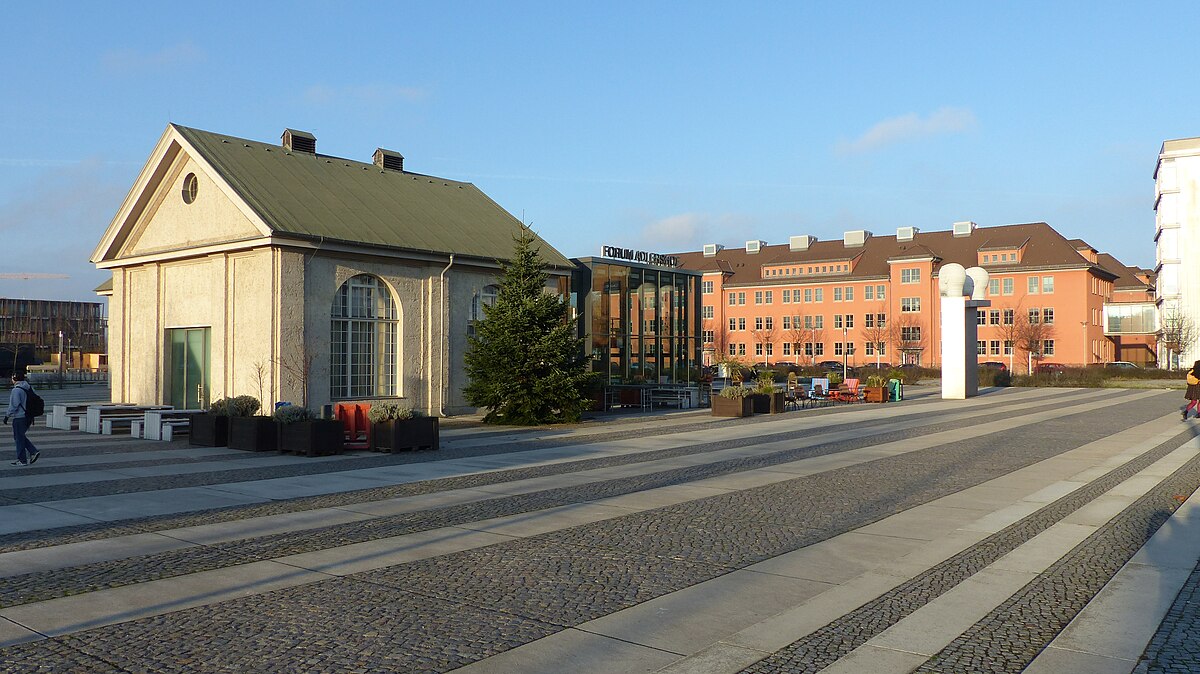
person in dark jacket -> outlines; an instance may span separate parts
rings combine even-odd
[[[13,433],[15,442],[16,458],[12,465],[22,466],[34,464],[41,454],[27,436],[27,432],[34,420],[27,412],[28,393],[32,388],[26,380],[24,373],[15,372],[12,376],[13,387],[10,396],[9,405],[3,420],[4,424],[12,423]]]
[[[1185,397],[1189,402],[1182,412],[1182,419],[1186,421],[1189,410],[1195,408],[1197,412],[1197,416],[1200,416],[1200,360],[1197,360],[1187,375],[1187,388],[1185,393]]]

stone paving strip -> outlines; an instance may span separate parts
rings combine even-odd
[[[695,584],[926,503],[1122,430],[1122,421],[1158,418],[1163,402],[1126,397],[1119,406],[1122,415],[1105,415],[1081,430],[1078,421],[1051,416],[1035,426],[1017,426],[1004,433],[1004,451],[995,451],[997,438],[985,436],[760,487],[706,498],[533,537],[307,585],[301,593],[290,589],[67,635],[46,649],[18,646],[4,653],[13,668],[29,662],[24,658],[49,658],[63,642],[107,661],[138,662],[152,670],[179,671],[178,654],[163,649],[184,633],[214,634],[222,649],[203,649],[204,667],[276,667],[290,656],[278,630],[286,629],[289,643],[322,643],[310,664],[314,668],[367,658],[369,668],[383,662],[405,671],[442,670],[511,646],[539,630],[555,631]],[[377,613],[449,602],[442,623],[457,624],[463,615],[499,611],[498,619],[464,632],[440,629],[410,649],[396,649],[407,637],[371,620]],[[353,611],[332,613],[340,595],[365,603]],[[379,585],[401,594],[391,606],[376,606],[383,598]],[[430,652],[441,658],[433,667],[424,667]],[[822,509],[830,504],[844,503],[844,508]],[[363,584],[380,593],[375,600]]]
[[[963,430],[942,431],[882,445],[860,437],[861,450],[840,449],[838,454],[823,461],[811,458],[793,464],[788,461],[811,455],[805,447],[846,439],[839,434],[806,443],[779,441],[715,452],[705,458],[707,465],[694,466],[691,457],[586,472],[571,476],[564,487],[561,475],[499,486],[504,497],[479,490],[442,494],[443,508],[432,510],[428,497],[415,497],[375,503],[368,507],[352,504],[342,507],[355,512],[308,513],[305,517],[286,516],[267,521],[244,520],[233,525],[211,525],[39,549],[0,555],[0,575],[8,576],[0,590],[0,606],[8,606],[193,573],[264,559],[307,553],[327,547],[347,546],[448,526],[465,526],[486,517],[505,517],[521,513],[568,508],[579,502],[690,482],[695,488],[682,493],[708,495],[727,486],[696,481],[734,471],[750,471],[765,466],[769,469],[737,479],[738,487],[757,486],[938,445],[1094,409],[1102,402],[1074,407],[1061,406],[1052,411],[1032,414],[1014,421],[1011,417]],[[393,543],[368,545],[375,550]]]
[[[1200,521],[1200,490],[1186,500],[1096,596],[1025,670],[1025,674],[1078,674],[1194,672],[1200,670],[1200,642],[1195,631],[1200,622],[1200,571],[1200,536],[1196,536],[1196,526]]]
[[[979,553],[971,546],[995,544],[984,540],[999,530],[1025,523],[1047,504],[1088,486],[1091,495],[1176,447],[1187,438],[1168,416],[1085,445],[1069,452],[876,523],[722,577],[588,623],[462,670],[550,672],[562,667],[565,655],[578,648],[617,651],[612,666],[602,665],[588,671],[612,672],[664,666],[663,672],[704,672],[712,674],[740,671],[801,637],[827,627],[855,629],[853,619],[837,625],[838,617],[862,618],[862,612],[845,616],[846,611],[886,596],[890,592],[911,590],[925,572],[945,579],[946,560]],[[841,649],[827,660],[802,669],[790,669],[769,661],[759,665],[762,671],[816,671],[850,651]],[[791,595],[807,587],[794,585],[798,580],[827,584],[796,599]],[[1195,446],[1186,446],[1174,454],[1195,454]],[[719,610],[697,611],[698,606],[720,606]],[[856,671],[875,672],[869,665]],[[1079,471],[1081,465],[1095,466]]]
[[[731,444],[709,443],[720,430],[722,437],[749,444],[806,432],[814,437],[853,428],[864,438],[871,428],[899,417],[910,420],[900,427],[909,429],[932,423],[929,412],[942,408],[934,406],[917,413],[901,409],[878,421],[878,415],[846,411],[846,424],[827,424],[803,418],[775,425],[788,431],[752,438],[739,437],[736,427],[698,434],[677,433],[673,439],[651,437],[621,442],[549,447],[541,450],[514,451],[491,460],[533,465],[505,471],[473,463],[471,459],[445,459],[390,469],[378,468],[365,471],[342,471],[334,475],[265,479],[239,485],[223,484],[205,488],[159,489],[147,496],[125,494],[0,508],[0,550],[14,550],[96,538],[309,509],[340,506],[360,501],[430,493],[442,489],[482,486],[525,477],[567,472],[700,453]],[[969,407],[976,412],[940,415],[935,420],[945,422],[1037,406],[1043,394],[1014,396],[1009,406],[1005,396]],[[1061,396],[1060,403],[1087,400],[1105,395],[1095,392]],[[99,524],[94,520],[124,520],[120,525]],[[182,517],[163,514],[199,511]],[[359,476],[374,488],[363,489],[364,481],[353,482]],[[54,534],[45,534],[44,529],[59,528]],[[382,480],[396,486],[377,487]]]

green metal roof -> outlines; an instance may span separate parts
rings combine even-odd
[[[525,226],[472,184],[407,172],[385,170],[368,163],[317,154],[285,151],[284,147],[173,125],[176,129],[265,222],[275,233],[317,240],[332,240],[438,254],[455,254],[493,260],[507,260],[513,252],[513,239]],[[542,257],[551,265],[570,268],[571,262],[538,236]]]

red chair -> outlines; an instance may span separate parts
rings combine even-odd
[[[336,403],[335,408],[335,416],[343,425],[345,441],[344,448],[349,449],[368,449],[370,445],[371,426],[367,418],[367,413],[370,408],[370,403]]]

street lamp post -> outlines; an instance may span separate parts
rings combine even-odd
[[[847,344],[848,328],[844,324],[842,329],[843,333],[843,341],[842,345],[843,357],[843,382],[847,377],[847,359],[849,348]]]

